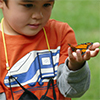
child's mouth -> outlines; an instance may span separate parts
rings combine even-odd
[[[33,29],[37,29],[40,25],[41,24],[28,24],[29,27]]]

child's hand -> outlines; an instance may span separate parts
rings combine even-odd
[[[81,68],[85,62],[85,61],[90,59],[91,57],[95,57],[99,52],[100,43],[96,42],[97,43],[92,43],[94,44],[90,46],[88,50],[86,50],[86,52],[82,57],[80,50],[75,50],[77,51],[72,53],[71,47],[68,48],[68,53],[69,57],[68,61],[69,59],[68,66],[70,70],[77,70]]]

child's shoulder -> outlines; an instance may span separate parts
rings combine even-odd
[[[49,19],[49,22],[52,23],[56,23],[67,24],[67,22],[63,22],[53,19]]]
[[[63,22],[53,19],[49,19],[48,24],[50,25],[59,27],[60,26],[68,26],[68,23],[67,22]]]

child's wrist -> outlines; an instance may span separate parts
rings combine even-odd
[[[75,63],[71,63],[69,60],[68,58],[66,63],[69,69],[74,71],[77,70],[78,70],[83,67],[86,62],[87,61],[84,61],[80,63],[79,62]]]

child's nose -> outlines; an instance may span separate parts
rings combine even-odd
[[[36,12],[32,14],[32,18],[35,19],[42,19],[43,18],[43,14],[40,10],[39,12]]]

